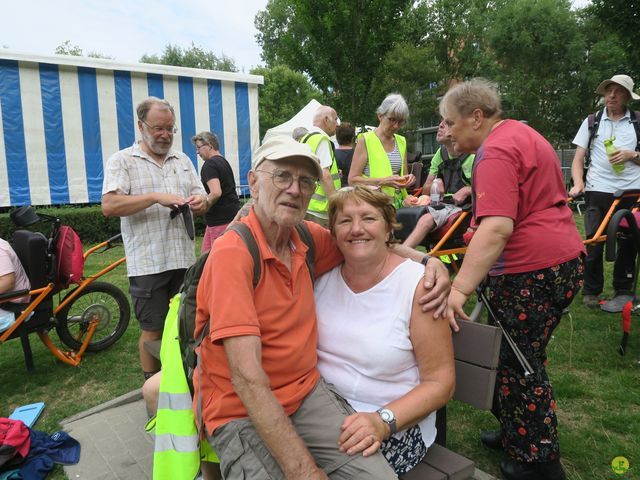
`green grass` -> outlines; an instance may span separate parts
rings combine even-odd
[[[571,307],[571,319],[565,316],[556,330],[548,350],[549,365],[548,370],[557,398],[562,459],[570,480],[605,479],[640,479],[640,318],[634,317],[627,355],[622,358],[616,351],[621,336],[620,315],[585,309],[579,295]],[[14,340],[0,346],[0,416],[8,416],[16,406],[44,400],[46,407],[36,429],[52,432],[58,429],[60,420],[141,386],[142,380],[137,353],[138,325],[133,317],[130,326],[123,338],[107,351],[86,355],[78,368],[66,366],[55,359],[34,335],[31,339],[36,369],[34,373],[26,373],[19,341]],[[479,441],[479,430],[496,428],[497,423],[490,414],[452,401],[448,410],[448,447],[474,460],[481,469],[499,477],[498,466],[502,454],[484,448]],[[122,255],[122,248],[100,255],[87,264],[86,272],[91,272]],[[615,456],[626,456],[632,468],[626,475],[614,475],[609,465]],[[128,286],[125,268],[121,266],[105,278],[127,292]],[[50,478],[65,479],[62,470],[58,467]],[[50,337],[58,343],[54,330]],[[609,284],[611,272],[608,267],[607,277]],[[608,289],[604,295],[612,295]]]

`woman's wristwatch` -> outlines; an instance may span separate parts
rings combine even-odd
[[[384,423],[390,426],[390,435],[397,433],[397,428],[395,414],[389,409],[385,408],[381,408],[377,410],[377,412]]]

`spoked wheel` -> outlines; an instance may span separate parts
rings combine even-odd
[[[76,297],[57,314],[57,321],[56,332],[63,343],[73,350],[79,350],[87,333],[91,320],[97,320],[98,324],[87,350],[94,352],[103,350],[114,344],[125,332],[130,319],[130,308],[127,297],[120,289],[109,283],[96,281],[90,284]]]

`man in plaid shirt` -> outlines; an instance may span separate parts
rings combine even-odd
[[[174,109],[168,102],[151,96],[137,106],[138,125],[142,140],[128,148],[117,152],[108,159],[105,169],[102,202],[102,211],[105,216],[117,216],[121,218],[121,228],[125,250],[131,295],[135,313],[142,329],[138,345],[141,365],[146,379],[160,370],[160,363],[144,349],[144,342],[160,339],[170,299],[178,290],[183,280],[185,270],[195,262],[192,214],[203,215],[211,204],[189,158],[184,153],[171,149],[176,131]]]

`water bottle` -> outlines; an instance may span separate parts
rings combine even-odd
[[[433,182],[431,186],[430,193],[430,205],[433,206],[439,205],[441,199],[440,196],[440,189],[439,191],[440,183],[440,179],[436,178]]]
[[[613,138],[603,140],[603,145],[604,143],[606,154],[608,155],[609,159],[618,148],[614,145],[615,137],[611,137]],[[610,164],[615,174],[619,175],[623,172],[625,167],[624,163],[620,164]]]

